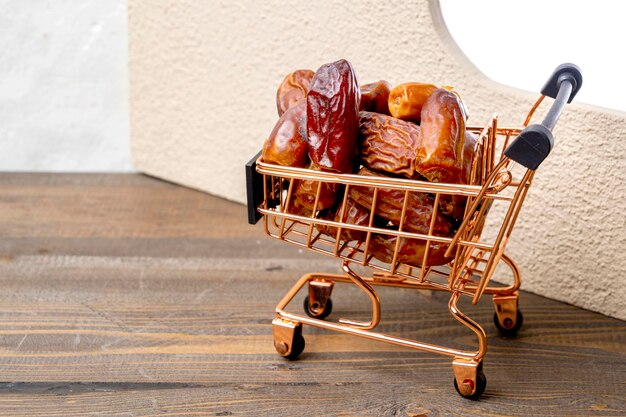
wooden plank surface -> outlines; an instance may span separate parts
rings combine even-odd
[[[526,322],[517,338],[500,338],[491,321],[493,310],[486,297],[478,307],[467,306],[467,312],[486,328],[489,349],[484,368],[489,383],[479,403],[460,398],[453,389],[450,358],[305,327],[306,349],[299,361],[286,361],[273,351],[270,323],[276,303],[301,274],[317,271],[338,272],[338,262],[264,237],[261,226],[246,225],[244,207],[204,194],[139,175],[82,175],[0,174],[0,382],[0,415],[15,416],[372,416],[626,416],[626,323],[526,293],[520,299]],[[405,337],[472,349],[474,337],[451,318],[446,308],[448,294],[382,288],[383,318],[381,330]],[[355,289],[338,283],[331,320],[341,316],[366,318],[369,301]],[[290,310],[300,312],[301,296]]]

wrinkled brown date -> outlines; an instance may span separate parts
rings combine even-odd
[[[361,159],[369,168],[412,178],[415,176],[414,162],[419,141],[420,131],[419,126],[407,121],[400,120],[390,116],[368,112],[360,112],[359,140],[361,144]]]
[[[396,261],[408,265],[422,267],[427,244],[425,240],[417,239],[412,239],[401,237]],[[383,262],[390,263],[393,261],[393,257],[398,237],[394,236],[379,234],[374,234],[369,246],[369,252],[375,257]],[[447,244],[440,242],[431,242],[426,259],[426,266],[434,266],[443,265],[451,261],[454,257],[445,257],[445,252],[448,246]]]
[[[282,115],[264,144],[263,149],[263,158],[264,162],[287,166],[300,167],[304,168],[309,164],[308,143],[306,140],[306,102],[301,103],[289,109]]]
[[[408,201],[402,230],[428,234],[431,218],[433,213],[434,199],[429,194],[414,192],[409,192],[407,197]],[[403,205],[405,198],[405,191],[387,188],[379,188],[375,205],[375,214],[399,226],[401,218]],[[358,203],[370,211],[373,203],[374,191],[373,187],[357,186],[351,186],[349,195]],[[433,235],[448,237],[452,231],[452,224],[438,212],[434,222]],[[371,171],[366,168],[362,168],[357,175],[374,176],[384,176]]]
[[[349,225],[369,226],[370,218],[370,211],[358,204],[349,196],[346,198],[346,204],[342,218],[341,213],[341,204],[322,214],[320,218],[337,222],[341,222],[347,224],[341,231],[340,240],[344,241],[365,240],[367,232],[351,229]],[[338,228],[332,226],[322,225],[318,225],[318,230],[325,234],[335,238],[337,235]]]
[[[378,81],[378,82],[362,85],[360,89],[361,90],[360,111],[368,111],[390,115],[388,101],[391,88],[391,84],[383,80]]]
[[[464,168],[465,122],[465,113],[462,105],[457,95],[445,89],[439,89],[432,93],[422,108],[421,123],[421,133],[417,156],[415,160],[415,168],[417,172],[432,182],[442,182],[458,184],[467,183],[466,172]]]
[[[281,116],[290,108],[297,104],[301,101],[306,99],[306,96],[310,88],[311,80],[313,78],[314,72],[307,69],[301,69],[288,74],[281,83],[277,91],[276,101],[277,105],[278,115]]]
[[[311,87],[307,97],[307,128],[309,147],[309,154],[312,161],[323,170],[346,173],[352,171],[354,161],[357,151],[357,134],[359,122],[358,116],[360,96],[360,90],[356,76],[349,62],[344,59],[333,63],[322,65],[315,74],[311,82]]]
[[[435,85],[422,83],[411,82],[398,85],[391,90],[388,100],[388,107],[391,115],[397,118],[414,122],[419,124],[421,120],[421,114],[423,106],[432,93],[438,89]]]

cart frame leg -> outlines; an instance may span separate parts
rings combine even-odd
[[[397,345],[453,357],[454,384],[459,394],[466,398],[478,399],[486,387],[486,379],[482,369],[482,360],[487,351],[486,334],[481,326],[462,312],[457,305],[463,290],[453,291],[447,307],[455,319],[474,332],[478,340],[478,348],[475,352],[402,338],[387,334],[373,331],[380,319],[380,302],[373,285],[415,289],[446,290],[428,285],[412,282],[402,279],[391,279],[385,276],[361,277],[353,271],[344,262],[343,269],[346,275],[322,274],[307,274],[301,277],[276,306],[277,317],[272,322],[275,347],[279,354],[289,359],[295,359],[304,349],[304,339],[302,335],[303,324],[353,335]],[[351,320],[327,321],[309,316],[287,312],[285,309],[302,288],[308,286],[309,297],[312,297],[320,309],[322,300],[327,300],[336,281],[356,285],[366,292],[371,300],[373,308],[372,319],[369,323]]]
[[[493,302],[497,319],[500,325],[504,329],[511,329],[515,327],[517,321],[518,309],[519,294],[517,291],[510,295],[493,295]]]
[[[521,320],[519,309],[519,288],[521,284],[521,275],[519,269],[514,261],[507,256],[503,255],[502,259],[512,272],[514,280],[513,284],[509,287],[503,288],[498,291],[494,291],[492,300],[493,302],[497,323],[502,331],[515,333],[521,324],[517,322]]]
[[[316,316],[319,316],[323,314],[327,306],[328,300],[330,299],[334,285],[333,281],[321,278],[314,278],[308,282],[308,310]]]
[[[473,361],[480,363],[486,352],[486,336],[484,330],[475,322],[460,311],[456,305],[460,296],[460,292],[453,293],[449,306],[451,312],[457,320],[474,331],[478,338],[478,351],[472,351],[453,348],[398,337],[384,333],[376,332],[363,326],[363,322],[341,319],[337,322],[318,319],[301,314],[291,313],[285,310],[299,291],[310,282],[322,280],[354,284],[362,288],[360,284],[364,284],[373,304],[377,308],[372,321],[368,324],[378,324],[380,307],[380,302],[372,285],[416,289],[426,289],[433,290],[432,286],[419,284],[402,280],[377,279],[377,277],[360,277],[351,270],[352,274],[340,275],[320,273],[313,273],[302,276],[280,301],[276,307],[277,318],[273,321],[275,339],[279,341],[283,331],[282,327],[292,327],[289,323],[297,323],[292,326],[303,324],[353,335],[406,347]],[[355,280],[353,274],[360,279]]]
[[[463,359],[465,360],[470,359],[477,364],[481,362],[487,351],[487,337],[483,328],[476,322],[462,312],[457,305],[461,294],[458,292],[453,292],[448,305],[448,309],[455,319],[470,329],[476,334],[478,342],[478,349],[475,355],[471,358],[464,357],[459,359]]]

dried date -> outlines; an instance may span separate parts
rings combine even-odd
[[[333,182],[328,182],[322,181],[320,186],[320,181],[305,179],[294,179],[294,185],[293,196],[295,205],[311,213],[330,208],[335,204],[339,187],[337,183]],[[319,167],[313,164],[308,167],[310,169],[319,170]],[[316,206],[315,202],[318,191],[319,187],[319,198]]]
[[[425,240],[417,239],[413,239],[401,237],[396,261],[408,265],[422,267],[427,246]],[[369,251],[374,257],[384,262],[388,263],[392,263],[398,237],[381,234],[375,234],[370,242]],[[430,242],[426,259],[426,266],[434,266],[443,265],[450,262],[453,258],[444,256],[448,245],[441,242]]]
[[[406,195],[407,205],[402,230],[428,234],[431,220],[434,210],[434,198],[426,193],[410,192]],[[405,191],[396,189],[382,187],[378,189],[374,213],[399,227],[401,222],[402,210],[405,199]],[[374,200],[374,187],[352,186],[350,190],[350,195],[357,203],[370,210]],[[452,224],[437,211],[433,227],[433,235],[447,237],[452,233]],[[362,168],[357,175],[372,176],[384,176],[371,171],[366,168]]]
[[[419,126],[407,121],[400,120],[386,115],[368,112],[360,112],[359,140],[361,144],[361,159],[371,169],[384,171],[389,173],[413,178],[415,173],[414,163],[419,142],[420,130]]]
[[[345,224],[341,231],[340,240],[345,241],[360,241],[365,240],[367,233],[363,231],[352,229],[349,225],[369,226],[370,220],[370,211],[358,204],[349,196],[347,196],[343,216],[341,216],[342,209],[341,204],[323,213],[319,218],[340,222]],[[327,235],[336,238],[338,229],[337,227],[318,224],[318,230]]]
[[[369,111],[388,115],[390,114],[389,109],[388,102],[391,89],[391,84],[383,80],[378,81],[378,82],[362,85],[360,89],[361,90],[360,111]]]
[[[302,102],[288,110],[280,117],[270,135],[265,142],[263,148],[263,160],[266,162],[286,166],[301,167],[305,167],[309,164],[308,145],[306,138],[306,103]]]
[[[311,81],[314,75],[313,71],[306,69],[301,69],[288,74],[281,83],[277,91],[276,102],[279,117],[289,109],[305,99],[310,87]]]
[[[419,124],[421,121],[421,114],[423,106],[432,93],[436,91],[437,87],[431,84],[419,83],[412,82],[398,85],[391,90],[388,101],[388,107],[391,115],[397,118],[414,122]]]
[[[312,161],[323,170],[338,172],[351,172],[357,152],[357,134],[359,122],[358,116],[360,96],[360,91],[357,79],[350,63],[344,59],[336,62],[324,65],[318,69],[311,82],[311,87],[307,97],[307,128],[309,147],[309,154]]]
[[[457,184],[467,183],[464,155],[465,139],[465,113],[464,108],[457,95],[445,89],[439,89],[432,93],[422,108],[420,143],[415,161],[415,168],[417,172],[432,182],[443,182]]]
[[[463,153],[463,157],[460,175],[458,178],[459,182],[465,184],[470,184],[472,164],[474,159],[476,158],[477,167],[480,167],[481,159],[480,154],[476,152],[477,135],[470,132],[466,131]],[[462,220],[464,215],[467,198],[460,195],[445,195],[441,195],[439,206],[443,214],[448,215],[458,220]],[[479,171],[477,174],[480,175]]]

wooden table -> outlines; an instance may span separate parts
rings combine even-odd
[[[450,358],[305,327],[306,349],[298,361],[287,361],[274,352],[270,324],[276,302],[301,274],[316,271],[338,272],[338,262],[265,237],[260,226],[247,226],[244,206],[140,175],[84,175],[0,174],[0,381],[0,414],[14,416],[339,416],[622,416],[626,415],[626,323],[524,292],[520,303],[525,315],[524,327],[515,339],[499,337],[491,321],[493,310],[486,297],[479,307],[468,310],[487,329],[489,349],[484,365],[489,385],[480,402],[465,400],[454,392]],[[383,288],[383,330],[406,337],[471,347],[474,337],[452,320],[446,308],[448,294]],[[367,315],[368,300],[346,285],[335,290],[333,317]],[[300,297],[293,310],[301,310]]]

